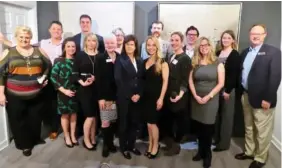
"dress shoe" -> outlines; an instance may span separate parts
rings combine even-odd
[[[149,149],[146,150],[146,152],[144,153],[144,156],[148,157],[148,156],[151,152],[148,151]],[[149,147],[148,147],[149,148]]]
[[[236,155],[235,154],[235,158],[238,160],[247,160],[248,159],[253,160],[254,158],[254,157],[246,155],[245,153],[241,153]]]
[[[213,152],[221,152],[226,150],[228,149],[224,149],[218,148],[217,147],[213,149]]]
[[[109,147],[109,151],[112,153],[116,153],[117,151],[117,147],[113,145]]]
[[[154,154],[150,153],[150,155],[149,153],[147,157],[150,159],[155,159],[159,153],[160,145],[158,145],[158,149],[156,153]]]
[[[211,166],[211,158],[209,157],[207,157],[203,159],[203,167],[206,168],[210,168]]]
[[[87,147],[87,146],[84,141],[83,139],[83,147],[88,150],[91,151],[95,150],[94,146],[90,147],[92,148]]]
[[[56,132],[52,132],[51,134],[50,132],[49,138],[50,140],[54,140],[57,139],[58,133]]]
[[[199,152],[197,152],[197,154],[191,159],[194,161],[200,161],[202,158]]]
[[[72,143],[71,144],[67,144],[66,139],[64,137],[65,145],[69,148],[73,148],[74,147]]]
[[[132,158],[130,152],[126,151],[122,151],[124,152],[121,152],[124,157],[125,158],[129,160]]]
[[[264,164],[266,163],[262,163],[257,161],[253,161],[250,165],[249,168],[261,168],[266,165]]]
[[[23,155],[26,156],[31,156],[32,152],[32,149],[24,149],[23,151]]]
[[[96,148],[97,148],[97,143],[92,143],[91,141],[92,146]]]
[[[79,142],[78,141],[76,142],[72,142],[74,146],[79,146]]]
[[[108,157],[110,153],[109,148],[105,145],[104,144],[102,151],[102,157],[106,158],[107,157]]]
[[[134,148],[131,150],[130,150],[132,153],[138,156],[142,155],[141,154],[141,153],[138,149]]]

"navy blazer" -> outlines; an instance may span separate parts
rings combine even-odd
[[[115,67],[115,71],[114,75],[117,87],[117,98],[120,99],[131,99],[131,98],[134,94],[138,94],[142,97],[143,89],[143,75],[144,73],[143,62],[140,57],[136,58],[136,62],[138,71],[136,72],[135,68],[130,59],[127,55],[123,54],[116,58]]]
[[[81,51],[80,43],[81,41],[81,33],[79,33],[74,36],[73,37],[74,40],[76,45],[76,51],[77,53]],[[97,36],[99,45],[98,48],[99,53],[104,53],[105,50],[103,37],[97,34],[95,35]]]
[[[273,46],[267,44],[263,44],[258,53],[253,63],[247,80],[248,86],[248,90],[246,91],[248,94],[250,105],[254,108],[261,108],[262,99],[271,103],[271,108],[276,107],[277,99],[277,91],[280,84],[281,78],[281,50]],[[246,57],[249,51],[249,47],[240,54],[242,58],[241,63],[240,86],[241,95],[244,90],[243,86],[241,84],[242,80],[242,76],[243,64]]]

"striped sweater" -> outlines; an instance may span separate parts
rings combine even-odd
[[[34,51],[31,56],[25,57],[20,54],[15,47],[10,48],[8,53],[5,57],[0,59],[0,86],[6,86],[6,93],[14,95],[24,99],[30,99],[36,97],[40,93],[42,86],[38,83],[37,79],[43,75],[48,76],[50,70],[51,64],[50,60],[41,53],[38,47],[34,47]]]

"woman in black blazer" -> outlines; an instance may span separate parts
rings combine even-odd
[[[101,122],[101,127],[103,134],[103,144],[102,157],[108,157],[110,152],[114,153],[116,152],[116,148],[113,143],[116,124],[117,115],[116,106],[116,90],[117,90],[115,82],[114,73],[114,68],[116,60],[120,55],[116,52],[115,52],[117,44],[117,40],[115,34],[111,34],[108,36],[104,36],[104,42],[106,51],[102,54],[98,55],[95,63],[96,84],[98,96],[100,112]]]
[[[168,128],[172,129],[175,123],[177,126],[176,133],[172,130],[170,134],[174,140],[178,142],[183,136],[186,129],[186,125],[185,120],[188,114],[188,78],[191,68],[191,60],[189,56],[187,56],[183,50],[182,46],[184,38],[183,34],[180,32],[175,32],[171,34],[171,43],[174,53],[174,54],[168,57],[169,71],[170,71],[169,75],[169,79],[166,99],[167,105],[169,111],[170,119]],[[169,148],[166,155],[172,155],[180,153],[180,146],[176,143],[171,144],[167,144]]]
[[[234,113],[235,103],[235,90],[240,71],[240,57],[238,52],[236,43],[235,34],[232,30],[227,30],[222,33],[220,43],[221,49],[215,53],[219,57],[219,61],[225,65],[225,83],[224,88],[221,92],[220,97],[220,105],[216,125],[215,141],[216,147],[213,152],[218,152],[230,149],[229,148],[232,134],[233,126]]]
[[[127,35],[124,40],[122,52],[121,56],[117,58],[115,65],[115,79],[117,86],[117,102],[119,122],[119,138],[120,148],[123,155],[126,159],[131,159],[130,151],[136,155],[141,155],[140,151],[135,148],[135,143],[137,130],[139,122],[140,112],[138,111],[140,108],[140,96],[142,96],[143,70],[142,60],[138,56],[138,43],[136,37],[133,35]]]

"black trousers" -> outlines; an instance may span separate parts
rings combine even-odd
[[[137,133],[138,126],[140,125],[138,118],[141,115],[137,114],[139,113],[139,107],[140,109],[139,103],[134,103],[130,100],[129,100],[118,105],[118,109],[119,119],[119,139],[120,147],[121,151],[128,151],[133,149],[134,147],[135,149],[135,144]],[[119,106],[123,106],[121,107],[119,107]]]
[[[211,148],[213,135],[214,133],[214,129],[215,125],[213,124],[205,124],[198,121],[193,120],[193,124],[192,126],[194,131],[197,136],[198,140],[198,151],[201,157],[204,158],[211,158],[212,156]]]
[[[18,97],[10,94],[6,94],[6,97],[8,102],[6,107],[10,126],[13,136],[15,142],[16,148],[23,150],[24,149],[32,149],[41,138],[41,132],[42,114],[44,107],[44,99],[42,99],[42,95],[40,95],[34,98],[29,100],[25,100],[21,99]]]
[[[58,130],[60,126],[60,116],[58,115],[57,108],[57,92],[51,83],[50,81],[48,84],[43,90],[45,105],[45,110],[43,120],[44,125],[48,127],[49,127],[51,132],[58,132]]]
[[[161,112],[161,118],[159,123],[160,133],[161,138],[168,137],[172,138],[177,141],[178,141],[183,137],[186,132],[186,127],[187,127],[185,122],[186,120],[187,112],[186,110],[175,112],[171,112],[165,105]]]

